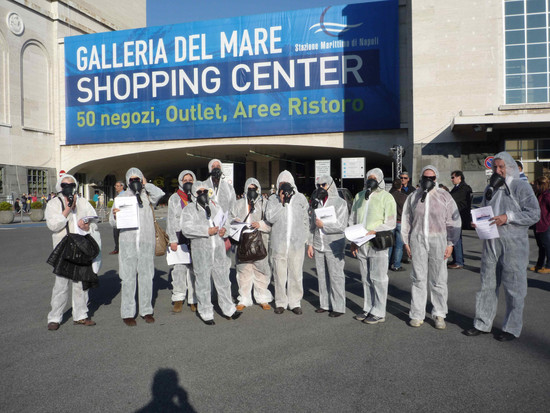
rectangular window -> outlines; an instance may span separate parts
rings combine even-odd
[[[38,196],[47,195],[47,171],[38,169],[28,169],[27,175],[28,181],[28,192],[32,195],[36,194]]]
[[[505,0],[504,7],[505,78],[506,104],[537,103],[545,103],[550,102],[549,92],[550,84],[550,68],[549,64],[550,50],[550,0]]]
[[[4,192],[3,184],[4,176],[4,169],[2,166],[0,169],[0,194],[3,194]]]

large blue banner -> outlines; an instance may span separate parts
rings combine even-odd
[[[66,99],[66,144],[74,144],[293,134],[399,128],[398,0],[380,0],[364,3],[191,23],[70,37],[65,39]]]

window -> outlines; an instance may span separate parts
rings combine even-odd
[[[549,90],[550,84],[549,76],[550,72],[549,34],[550,2],[546,0],[505,0],[504,6],[505,50],[505,82],[506,96],[505,100],[507,104],[539,103],[550,102]]]
[[[4,169],[2,166],[0,169],[0,194],[3,194],[4,190],[3,187]]]
[[[47,195],[48,191],[47,186],[47,171],[38,169],[29,169],[27,174],[28,176],[28,192],[31,194],[43,195]]]

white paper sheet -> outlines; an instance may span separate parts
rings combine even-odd
[[[333,224],[337,223],[337,219],[334,206],[330,206],[328,207],[315,209],[316,218],[320,219],[323,223],[324,224]]]
[[[116,197],[114,201],[114,208],[120,209],[119,210],[116,215],[116,223],[118,229],[137,228],[139,227],[138,209],[138,205],[136,197],[132,196],[133,197]]]
[[[361,224],[357,224],[346,228],[345,233],[346,239],[354,243],[359,247],[370,240],[376,236],[374,234],[370,235],[366,235],[367,231]]]
[[[499,238],[499,235],[497,226],[489,221],[489,219],[495,217],[491,206],[483,207],[471,210],[472,221],[476,226],[476,232],[480,240],[482,240]]]
[[[168,245],[167,249],[167,253],[166,257],[168,265],[183,264],[191,264],[191,255],[189,249],[187,245],[178,245],[177,251],[172,251]]]
[[[214,226],[216,226],[220,228],[221,229],[224,225],[227,220],[228,216],[228,211],[224,212],[220,209],[216,215],[213,220]]]
[[[238,242],[240,239],[241,234],[243,230],[250,227],[248,223],[244,223],[239,221],[233,221],[230,226],[229,235],[231,238]]]

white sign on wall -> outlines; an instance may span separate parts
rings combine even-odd
[[[365,178],[365,160],[364,156],[359,158],[341,158],[341,166],[342,170],[341,173],[342,179]]]
[[[323,175],[330,175],[331,160],[315,160],[315,182],[317,185],[319,178]]]
[[[234,164],[232,163],[221,163],[222,171],[224,176],[224,180],[230,184],[231,185],[233,185],[234,181]]]

